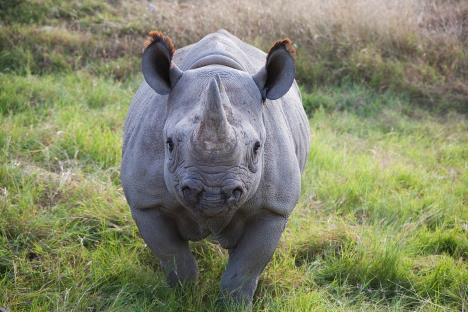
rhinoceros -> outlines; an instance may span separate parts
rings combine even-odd
[[[310,144],[310,131],[307,117],[302,106],[300,92],[295,81],[295,50],[289,38],[276,42],[267,54],[239,39],[224,29],[206,36],[195,43],[176,50],[170,38],[159,32],[150,32],[142,57],[142,69],[144,80],[133,98],[125,124],[121,172],[121,182],[133,217],[144,241],[158,259],[170,285],[193,281],[198,277],[197,264],[187,241],[199,241],[209,236],[228,251],[229,259],[221,280],[221,298],[251,306],[260,275],[273,255],[288,219],[300,196],[301,178],[308,156]]]

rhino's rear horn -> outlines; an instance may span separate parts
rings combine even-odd
[[[149,33],[149,37],[145,42],[145,48],[142,59],[142,70],[145,80],[151,88],[153,88],[157,93],[162,95],[170,93],[170,92],[182,75],[183,73],[172,60],[175,49],[171,39],[159,32],[154,31]]]

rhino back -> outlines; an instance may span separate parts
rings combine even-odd
[[[211,56],[222,55],[230,58],[240,65],[241,69],[253,75],[265,64],[266,54],[262,51],[242,41],[224,29],[222,29],[204,37],[198,42],[177,50],[176,51],[173,61],[183,70],[189,70],[201,59]],[[216,59],[214,56],[213,61],[216,65]]]

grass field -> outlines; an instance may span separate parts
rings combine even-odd
[[[331,11],[347,1],[335,0],[308,15],[294,16],[307,29],[301,32],[279,17],[279,1],[274,1],[267,15],[281,22],[272,36],[288,34],[299,44],[298,74],[303,91],[303,103],[309,115],[313,140],[309,162],[303,180],[302,197],[291,218],[274,257],[263,274],[254,301],[254,311],[466,311],[468,304],[468,155],[466,23],[461,16],[468,10],[463,1],[395,1],[378,11],[380,0],[358,1],[368,11]],[[155,1],[151,6],[145,1],[45,1],[6,1],[1,4],[0,51],[0,306],[13,311],[215,311],[220,277],[228,254],[212,241],[192,243],[201,272],[197,285],[168,289],[159,265],[143,242],[130,215],[119,181],[122,126],[131,98],[142,79],[137,69],[145,31],[156,27],[175,37],[180,46],[222,26],[262,48],[272,39],[264,30],[270,26],[266,21],[255,23],[259,4],[237,1],[232,5],[240,21],[213,11],[211,20],[208,3],[198,17],[192,1]],[[399,16],[421,16],[423,26]],[[146,13],[155,19],[140,21],[138,8]],[[321,1],[301,0],[304,7]],[[334,26],[347,31],[328,33]],[[305,22],[312,17],[321,22]],[[315,33],[319,39],[307,41]]]

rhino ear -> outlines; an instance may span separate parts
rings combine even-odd
[[[257,73],[253,77],[254,80],[259,88],[262,95],[263,99],[275,100],[283,96],[290,88],[295,78],[295,66],[294,61],[296,52],[290,39],[287,38],[283,40],[277,41],[270,50],[267,56],[266,65]]]
[[[145,42],[145,48],[142,59],[142,70],[145,80],[151,88],[152,88],[159,94],[163,95],[168,94],[175,85],[182,75],[183,73],[172,60],[175,49],[171,39],[161,33],[153,30]]]

